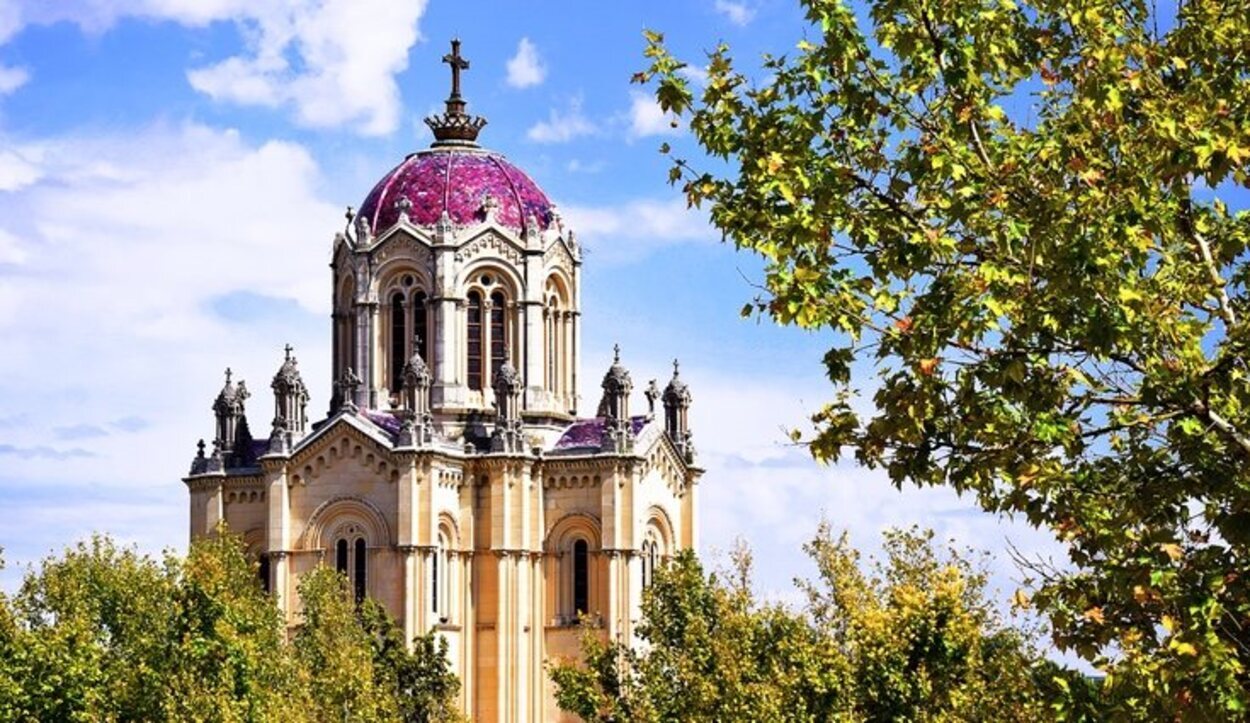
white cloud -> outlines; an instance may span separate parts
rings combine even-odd
[[[676,116],[670,113],[665,113],[654,99],[647,94],[639,91],[631,91],[631,103],[629,113],[629,135],[633,138],[661,135],[671,135],[680,133],[680,124]]]
[[[27,258],[27,254],[20,240],[12,234],[0,229],[0,265],[19,265],[25,262]]]
[[[11,93],[27,83],[30,77],[28,72],[24,68],[0,65],[0,96],[6,95]]]
[[[236,132],[191,125],[153,128],[132,135],[43,139],[38,145],[37,180],[0,197],[0,257],[17,265],[0,273],[0,334],[6,349],[0,357],[0,418],[30,411],[31,422],[5,431],[3,442],[17,449],[57,448],[56,429],[78,424],[102,426],[118,419],[143,419],[133,432],[74,442],[95,456],[53,460],[39,456],[5,457],[5,477],[26,482],[46,478],[72,485],[108,485],[137,488],[176,488],[198,437],[211,435],[212,421],[207,409],[226,365],[232,365],[262,397],[287,340],[296,345],[314,396],[324,403],[328,338],[320,318],[329,308],[324,276],[332,235],[342,225],[341,208],[320,199],[321,172],[305,148],[288,142],[248,143]],[[217,310],[221,299],[244,289],[290,309],[286,316],[247,324],[232,321]],[[255,399],[251,408],[254,433],[267,433],[267,399]],[[107,528],[110,520],[101,517],[95,524]]]
[[[578,137],[595,134],[598,130],[597,126],[582,114],[580,99],[575,98],[570,101],[566,110],[552,108],[547,120],[538,122],[528,130],[527,137],[532,141],[542,143],[562,143],[570,141]]]
[[[692,65],[687,65],[679,69],[678,73],[694,84],[700,87],[706,86],[708,79],[708,72],[706,68]]]
[[[87,32],[102,33],[123,17],[166,20],[194,27],[222,21],[235,22],[245,40],[246,52],[190,71],[187,80],[197,90],[223,102],[291,109],[298,124],[311,127],[351,127],[366,136],[392,132],[398,124],[402,104],[394,76],[406,68],[408,52],[419,38],[418,23],[425,9],[426,0],[292,0],[280,3],[239,0],[66,0],[52,3],[0,4],[0,44],[29,24],[75,23]],[[4,73],[0,71],[0,90],[4,89]],[[12,74],[8,82],[15,83],[20,78]]]
[[[565,168],[568,173],[576,173],[595,174],[600,172],[606,167],[606,163],[602,160],[587,162],[574,158],[567,162]]]
[[[560,205],[561,212],[567,224],[588,247],[596,262],[614,263],[634,260],[664,246],[689,243],[709,243],[718,240],[717,232],[710,226],[705,212],[687,208],[683,198],[676,198],[669,200],[637,199],[614,206],[576,206]]]
[[[187,73],[191,86],[215,99],[244,105],[293,106],[297,123],[313,127],[352,125],[363,134],[378,135],[392,132],[398,125],[401,102],[394,76],[406,68],[408,51],[418,39],[417,23],[424,9],[424,2],[399,3],[392,0],[308,0],[279,12],[269,11],[236,20],[256,36],[251,52]],[[298,57],[298,64],[288,61],[292,53]]]
[[[744,2],[739,2],[732,0],[715,0],[715,10],[729,19],[731,23],[740,26],[747,26],[754,18],[755,14],[755,10],[751,8]]]
[[[506,62],[507,78],[507,84],[515,88],[525,88],[541,84],[545,78],[547,70],[538,54],[536,46],[527,37],[523,37],[519,42],[516,54]]]
[[[13,191],[18,190],[33,183],[39,179],[40,173],[37,163],[42,151],[37,147],[29,146],[25,148],[17,148],[11,147],[0,151],[0,191]]]

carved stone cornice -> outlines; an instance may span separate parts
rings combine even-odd
[[[194,492],[211,490],[220,488],[224,482],[225,478],[223,474],[213,474],[208,474],[184,478],[184,482],[190,491]]]

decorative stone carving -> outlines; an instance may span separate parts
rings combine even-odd
[[[548,268],[559,268],[563,270],[571,276],[573,275],[575,264],[574,258],[561,240],[557,239],[544,253],[544,266]]]
[[[399,215],[399,223],[409,224],[411,222],[409,213],[411,210],[413,205],[411,200],[406,197],[401,197],[395,202],[395,207]]]
[[[342,402],[341,411],[348,414],[355,414],[359,411],[358,402],[359,390],[362,383],[361,379],[349,365],[336,383],[336,390]]]
[[[493,233],[488,233],[477,237],[460,247],[455,254],[455,260],[460,263],[464,263],[480,256],[492,253],[517,267],[521,266],[522,258],[521,253],[515,245],[497,234]]]
[[[380,268],[393,259],[405,259],[413,261],[421,268],[427,270],[432,270],[434,262],[433,251],[425,244],[404,233],[400,233],[390,236],[374,254],[375,263],[376,267]]]

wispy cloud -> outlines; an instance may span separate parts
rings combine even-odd
[[[719,236],[709,224],[705,213],[687,207],[682,198],[668,200],[654,199],[635,199],[615,205],[597,206],[561,206],[562,212],[570,227],[582,238],[589,239],[589,249],[597,262],[618,262],[635,260],[658,248],[676,244],[714,242]]]
[[[606,166],[605,162],[601,160],[590,162],[586,162],[575,158],[570,160],[566,163],[565,170],[570,173],[574,173],[593,174],[601,172]]]
[[[564,143],[579,137],[595,134],[598,130],[597,126],[583,114],[580,98],[572,98],[564,110],[555,108],[551,109],[548,119],[537,123],[528,130],[527,137],[532,141],[540,143]]]
[[[748,25],[755,18],[755,10],[746,3],[733,0],[715,0],[715,10],[727,18],[732,23],[741,27]]]
[[[63,460],[79,458],[88,458],[96,456],[91,452],[80,448],[75,448],[62,450],[43,445],[28,447],[23,447],[5,443],[0,443],[0,456],[12,456],[24,459],[34,459]]]
[[[30,78],[28,71],[23,68],[10,66],[0,65],[0,96],[6,95],[12,93],[27,83]]]
[[[106,436],[110,433],[105,429],[96,425],[82,423],[68,426],[56,427],[52,430],[54,434],[59,440],[72,441],[102,437]]]
[[[515,55],[508,60],[506,64],[507,77],[506,82],[512,87],[521,89],[541,84],[546,77],[547,69],[540,57],[536,47],[527,37],[523,37],[519,42]]]
[[[135,416],[129,416],[110,422],[111,426],[124,432],[130,432],[130,433],[142,431],[150,427],[151,423],[147,420],[141,417]]]

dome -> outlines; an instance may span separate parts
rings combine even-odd
[[[485,201],[488,196],[495,201],[495,221],[518,232],[523,231],[528,217],[533,214],[540,229],[545,231],[552,222],[554,207],[534,181],[499,154],[472,147],[435,147],[409,156],[376,184],[364,201],[359,212],[375,235],[398,221],[400,210],[397,204],[404,198],[412,204],[408,212],[411,223],[423,226],[434,226],[445,209],[454,224],[462,226],[478,223],[485,219]]]

